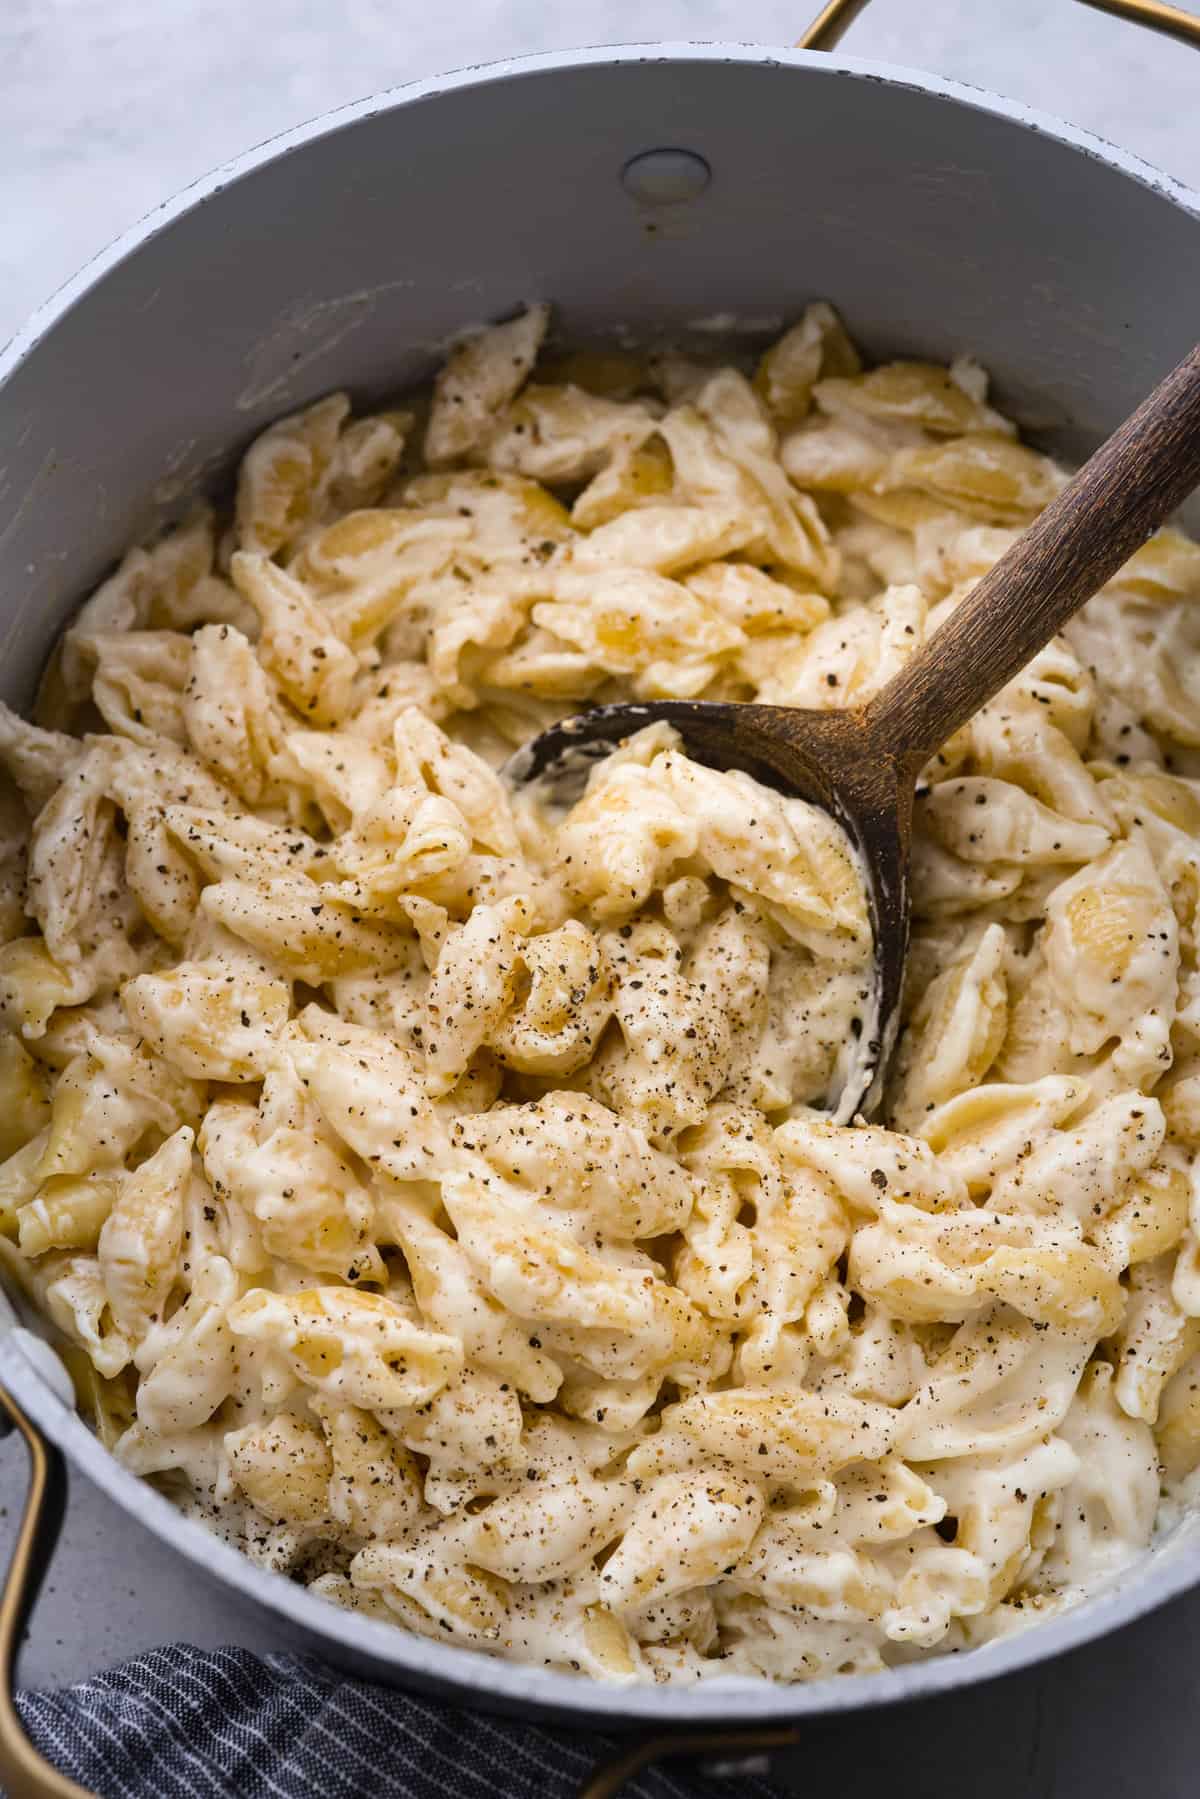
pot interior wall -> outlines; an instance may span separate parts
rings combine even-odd
[[[995,374],[998,396],[1050,447],[1076,457],[1108,430],[1193,342],[1200,275],[1200,221],[1168,194],[1000,110],[817,58],[776,61],[699,51],[671,56],[608,56],[567,67],[534,65],[349,115],[217,185],[86,288],[0,387],[0,576],[3,582],[1,693],[24,701],[62,621],[129,542],[182,511],[189,493],[219,481],[236,453],[271,418],[340,385],[360,399],[398,389],[427,373],[448,336],[539,297],[554,299],[564,338],[707,336],[722,319],[766,334],[815,297],[831,297],[871,354],[977,355]],[[706,158],[713,175],[704,194],[680,206],[649,208],[630,198],[619,178],[629,157],[658,146],[684,147]]]

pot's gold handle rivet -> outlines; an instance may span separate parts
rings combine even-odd
[[[696,199],[706,190],[712,180],[712,172],[707,160],[696,152],[683,148],[663,147],[637,154],[624,164],[621,174],[622,185],[630,196],[644,206],[671,207]]]

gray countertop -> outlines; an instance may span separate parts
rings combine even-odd
[[[462,63],[583,43],[726,37],[784,46],[804,27],[818,0],[604,0],[547,7],[544,0],[465,0],[441,9],[398,0],[88,0],[8,0],[0,9],[0,140],[4,228],[0,235],[0,340],[93,253],[160,200],[238,151],[306,118],[371,92]],[[829,1776],[854,1792],[888,1788],[919,1799],[1029,1795],[1031,1799],[1190,1799],[1200,1783],[1200,1594],[1046,1669],[977,1688],[959,1697],[812,1730],[790,1768],[798,1792]],[[1062,0],[875,0],[844,46],[855,54],[925,68],[1000,91],[1083,124],[1200,188],[1199,65],[1186,48]],[[197,1585],[166,1549],[76,1478],[63,1540],[23,1658],[25,1681],[59,1686],[142,1648],[172,1640],[270,1647],[270,1636],[215,1589]],[[21,1453],[12,1441],[0,1447],[0,1558],[6,1553],[25,1482]]]

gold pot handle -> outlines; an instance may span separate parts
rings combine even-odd
[[[612,1799],[629,1780],[652,1763],[679,1758],[700,1762],[699,1771],[708,1778],[731,1780],[768,1773],[768,1751],[796,1745],[801,1735],[795,1727],[769,1729],[698,1732],[648,1738],[618,1750],[595,1767],[579,1791],[576,1799]]]
[[[93,1795],[54,1768],[37,1751],[26,1734],[14,1701],[16,1666],[24,1632],[58,1540],[66,1504],[67,1484],[63,1456],[40,1432],[8,1392],[0,1386],[0,1436],[7,1436],[15,1429],[23,1438],[30,1462],[30,1479],[16,1541],[0,1593],[0,1790],[10,1799],[95,1799]]]
[[[1200,47],[1200,17],[1160,0],[1082,0],[1083,4],[1174,37],[1195,47]],[[828,0],[822,11],[796,43],[798,48],[829,51],[838,44],[842,36],[867,4],[867,0]]]

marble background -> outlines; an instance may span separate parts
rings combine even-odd
[[[317,113],[419,76],[481,60],[578,44],[723,37],[785,46],[803,29],[819,0],[592,0],[464,0],[442,7],[392,0],[0,0],[0,341],[85,260],[160,200],[242,149]],[[888,1791],[920,1799],[1085,1799],[1183,1799],[1196,1793],[1200,1747],[1200,1596],[1180,1601],[1110,1640],[1042,1669],[929,1705],[813,1729],[780,1774],[797,1793],[831,1780],[850,1793]],[[1188,49],[1062,0],[876,0],[844,44],[847,51],[972,81],[1068,117],[1200,187],[1199,65]],[[229,1595],[196,1583],[163,1547],[76,1479],[63,1542],[22,1663],[25,1680],[58,1685],[139,1649],[177,1638],[270,1647],[270,1632],[240,1615]],[[21,1453],[12,1442],[0,1448],[0,1559],[5,1555],[25,1482]]]

